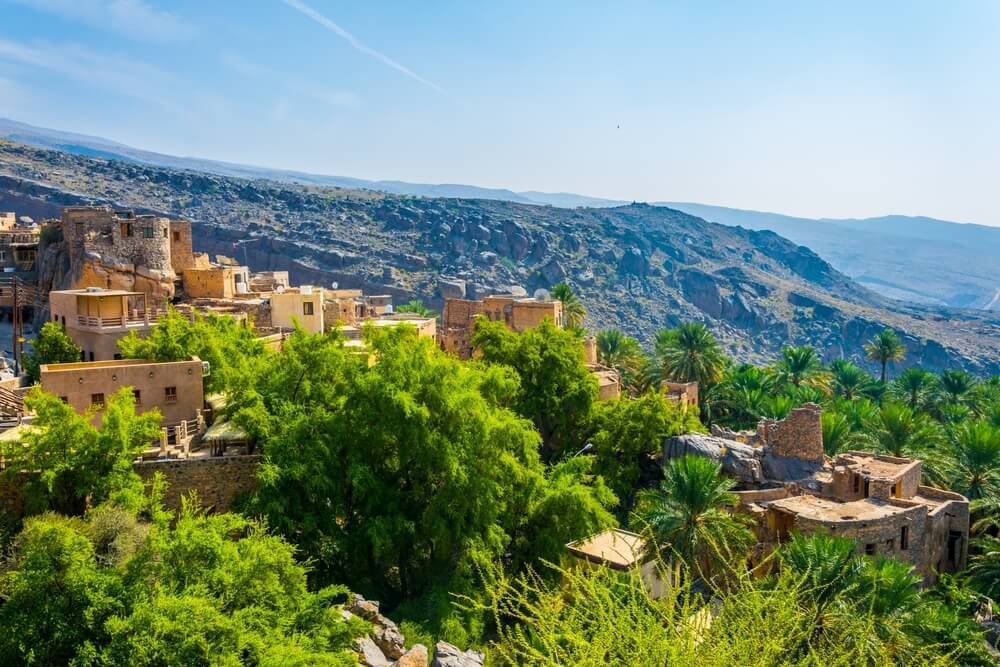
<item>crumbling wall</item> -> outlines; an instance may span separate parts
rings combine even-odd
[[[821,417],[821,407],[812,403],[807,403],[794,410],[783,420],[765,419],[758,424],[757,434],[758,440],[769,448],[769,453],[774,456],[796,458],[801,460],[822,462],[824,456]]]
[[[145,461],[135,464],[135,471],[147,481],[156,473],[161,473],[168,485],[163,502],[168,509],[180,510],[182,497],[193,491],[197,493],[200,505],[204,508],[217,512],[230,511],[236,498],[257,489],[257,470],[260,460],[260,455],[232,456]]]

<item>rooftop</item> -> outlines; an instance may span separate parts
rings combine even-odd
[[[839,502],[820,498],[810,495],[799,495],[768,502],[768,507],[779,509],[814,520],[823,521],[839,521],[872,520],[884,518],[900,512],[906,509],[882,501],[870,498],[847,502]]]
[[[104,368],[129,367],[133,366],[154,365],[162,365],[186,363],[193,361],[201,361],[196,356],[190,359],[170,362],[159,362],[151,360],[137,359],[125,359],[87,362],[73,362],[67,363],[45,364],[41,365],[40,370],[43,372],[56,372],[80,370],[90,370]]]
[[[145,293],[122,290],[116,290],[92,287],[88,288],[63,290],[56,290],[51,292],[51,294],[72,294],[88,296],[110,297],[133,296],[145,296]]]
[[[567,549],[576,556],[595,563],[604,564],[616,569],[625,569],[642,561],[646,542],[640,535],[620,529],[610,529],[586,538],[566,544]]]
[[[906,470],[912,466],[921,464],[918,460],[882,456],[864,452],[856,452],[852,451],[839,455],[836,461],[836,465],[860,465],[863,472],[871,477],[886,479],[894,479],[898,477]]]

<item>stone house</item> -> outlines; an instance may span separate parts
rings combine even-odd
[[[759,544],[754,556],[763,557],[795,533],[822,533],[854,539],[858,554],[890,556],[913,565],[928,585],[935,581],[938,572],[956,572],[966,565],[969,534],[969,502],[964,496],[922,484],[922,461],[855,451],[842,453],[834,459],[824,456],[820,407],[807,403],[781,420],[761,420],[755,432],[734,432],[713,427],[713,435],[690,434],[666,440],[663,461],[690,453],[712,458],[722,464],[723,470],[740,482],[738,511],[750,515]]]
[[[40,385],[43,390],[60,398],[82,414],[91,408],[95,408],[94,424],[99,424],[106,402],[123,387],[131,387],[135,398],[137,415],[157,408],[162,416],[164,426],[174,426],[181,422],[197,425],[204,402],[203,377],[205,364],[194,356],[190,360],[174,362],[155,362],[138,359],[125,359],[80,363],[47,364],[40,367]]]
[[[250,277],[249,269],[245,266],[210,266],[186,268],[182,270],[184,294],[190,298],[200,298],[231,299],[238,295],[244,295],[249,293]]]
[[[668,590],[669,582],[665,581],[658,567],[658,561],[648,555],[646,540],[638,534],[618,528],[612,528],[579,540],[568,543],[565,549],[580,563],[592,567],[606,567],[616,571],[627,572],[633,569],[637,569],[645,587],[653,599],[661,598]]]
[[[41,228],[37,225],[17,225],[12,214],[0,214],[7,217],[0,217],[0,272],[6,275],[11,273],[32,284],[37,278],[37,271],[36,262]]]
[[[297,288],[292,288],[279,292],[275,292],[270,295],[270,325],[275,328],[282,329],[294,329],[297,324],[307,331],[314,333],[322,333],[324,329],[324,314],[325,296],[323,288],[303,285]]]
[[[517,333],[536,327],[547,317],[555,326],[564,327],[562,304],[556,300],[540,301],[536,299],[509,295],[488,296],[481,300],[471,300],[450,298],[446,299],[438,332],[438,339],[441,349],[455,354],[464,360],[472,357],[471,336],[475,317],[484,317],[490,321],[503,321],[508,328]]]
[[[49,293],[50,312],[52,321],[58,322],[82,350],[82,361],[107,361],[121,358],[116,342],[134,330],[140,335],[147,335],[155,321],[166,311],[149,307],[146,293],[90,287],[92,288],[53,291]]]

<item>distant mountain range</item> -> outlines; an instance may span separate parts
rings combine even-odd
[[[715,222],[758,230],[770,230],[818,253],[837,269],[879,294],[902,300],[959,307],[1000,310],[1000,280],[991,272],[1000,259],[1000,228],[952,222],[924,217],[890,216],[861,219],[813,219],[685,202],[654,202]],[[211,173],[231,177],[381,191],[401,195],[496,200],[567,208],[584,207],[598,208],[619,206],[630,203],[569,193],[524,192],[459,184],[422,184],[399,181],[377,181],[266,168],[197,158],[172,156],[139,149],[102,138],[44,128],[0,118],[0,138],[91,157],[122,160],[142,164]]]

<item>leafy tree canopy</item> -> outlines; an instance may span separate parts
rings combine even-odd
[[[31,342],[32,347],[25,362],[25,370],[31,382],[38,382],[40,378],[40,366],[45,364],[78,362],[81,358],[81,348],[68,336],[60,325],[54,321],[49,321],[44,324],[39,332],[37,339]]]

